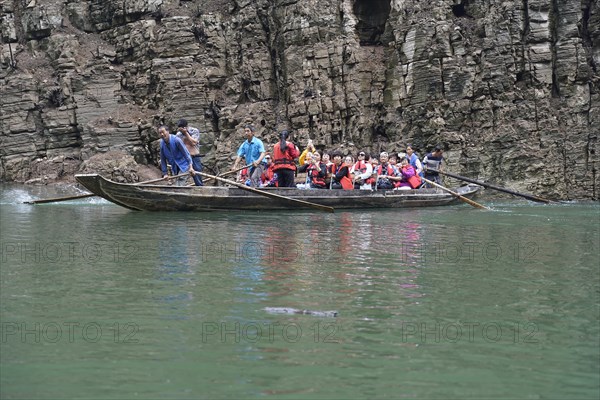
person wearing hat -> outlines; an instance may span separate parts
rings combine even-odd
[[[442,171],[443,154],[443,150],[441,145],[436,145],[431,153],[428,153],[424,158],[422,164],[424,168],[424,177],[427,179],[439,184],[442,184],[440,174],[436,171]],[[431,187],[429,183],[427,187]]]
[[[199,129],[189,126],[187,120],[182,118],[178,122],[178,131],[176,136],[182,140],[192,158],[192,164],[195,171],[200,172],[202,171],[201,156],[200,158],[199,145],[200,134]],[[203,186],[201,175],[194,174],[193,178],[196,186]]]

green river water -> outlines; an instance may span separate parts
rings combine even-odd
[[[541,205],[519,200],[483,203],[494,209],[486,212],[464,205],[437,208],[324,213],[136,213],[95,198],[36,206],[21,204],[25,200],[56,195],[47,188],[0,186],[1,259],[0,270],[0,397],[8,399],[76,398],[81,399],[291,398],[542,399],[598,399],[600,395],[600,205],[589,203]],[[338,312],[337,316],[279,313],[276,308]]]

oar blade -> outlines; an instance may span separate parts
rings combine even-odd
[[[425,178],[422,178],[423,180],[431,185],[441,189],[453,195],[459,199],[460,200],[472,206],[480,209],[491,210],[490,208],[476,202],[461,195],[460,194],[449,189],[444,186]]]
[[[84,198],[95,196],[95,194],[91,193],[86,194],[61,197],[57,198],[53,198],[43,199],[28,201],[22,202],[25,204],[29,204],[33,205],[38,204],[44,204],[49,203],[66,201]]]

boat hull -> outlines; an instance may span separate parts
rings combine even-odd
[[[80,174],[75,176],[76,180],[93,193],[111,202],[133,210],[156,211],[191,211],[266,210],[312,209],[310,206],[295,202],[269,197],[234,187],[190,186],[138,185],[119,183],[108,180],[97,174]],[[440,206],[456,204],[459,200],[451,194],[433,189],[403,190],[381,190],[375,191],[353,190],[348,191],[342,190],[304,189],[288,188],[262,188],[258,190],[269,191],[278,195],[340,209],[394,208]],[[472,197],[481,187],[477,185],[469,185],[453,189],[464,197]]]

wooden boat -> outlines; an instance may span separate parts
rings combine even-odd
[[[77,174],[75,179],[91,192],[113,203],[133,210],[156,211],[214,211],[237,210],[273,210],[310,209],[310,207],[291,201],[269,197],[235,187],[198,186],[139,185],[120,183],[108,180],[97,174]],[[335,190],[284,188],[259,188],[282,196],[341,209],[392,208],[438,206],[452,205],[460,202],[456,197],[448,193],[434,189],[398,190],[379,190],[375,191],[357,190]],[[459,194],[465,197],[471,197],[482,187],[478,185],[467,185],[453,189]]]

